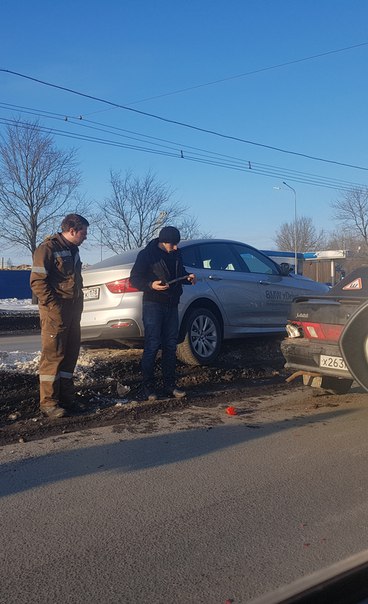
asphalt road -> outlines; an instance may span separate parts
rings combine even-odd
[[[342,397],[313,397],[304,388],[288,390],[282,395],[263,397],[254,415],[245,413],[250,398],[234,404],[243,408],[243,414],[230,418],[220,409],[187,409],[162,415],[127,428],[117,426],[3,447],[0,451],[0,602],[35,603],[188,603],[222,604],[228,599],[238,604],[368,547],[368,440],[366,435],[368,395],[356,391]]]
[[[41,350],[41,336],[38,332],[38,334],[20,335],[0,335],[0,352],[13,352],[19,350],[28,353],[37,352]]]

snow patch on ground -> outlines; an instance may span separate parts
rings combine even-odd
[[[37,374],[41,353],[37,352],[11,351],[13,352],[0,351],[0,371],[30,374]],[[0,312],[23,313],[38,312],[38,306],[33,304],[31,299],[4,298],[6,299],[0,299]],[[89,376],[90,369],[94,366],[95,362],[87,353],[81,350],[75,372],[75,381],[80,384],[87,384],[91,379]]]
[[[10,352],[0,351],[0,371],[11,373],[37,374],[41,352],[29,353],[18,351]],[[89,354],[81,350],[74,374],[75,383],[87,385],[91,382],[90,371],[96,362]]]
[[[26,352],[18,350],[9,352],[0,350],[0,371],[7,373],[24,373],[37,375],[41,352]],[[74,372],[74,380],[77,385],[91,385],[95,379],[91,377],[92,369],[96,372],[96,368],[103,363],[103,359],[96,358],[96,355],[92,356],[90,352],[81,348],[78,359],[77,365]],[[21,300],[17,298],[4,298],[0,300],[0,314],[15,313],[23,313],[28,315],[33,312],[38,313],[38,308],[37,304],[33,304],[31,299]],[[112,378],[105,378],[105,381],[113,381]]]
[[[10,371],[20,373],[25,373],[30,374],[37,373],[38,366],[40,357],[40,352],[34,353],[30,353],[19,351],[5,352],[7,351],[0,351],[0,371]]]
[[[38,304],[32,304],[32,300],[30,299],[4,298],[6,299],[0,299],[0,311],[9,312],[25,313],[34,312],[38,312]]]

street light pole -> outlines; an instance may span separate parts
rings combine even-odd
[[[296,192],[294,188],[290,186],[287,182],[283,181],[283,183],[282,184],[289,188],[293,192],[294,196],[294,257],[295,269],[295,273],[296,275],[298,271],[297,258],[297,211],[296,196]]]

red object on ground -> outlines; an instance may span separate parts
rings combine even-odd
[[[237,415],[237,411],[235,407],[231,406],[230,406],[226,408],[226,413],[229,415],[233,415],[231,416]]]

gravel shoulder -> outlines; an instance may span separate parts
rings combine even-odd
[[[148,420],[168,411],[192,408],[204,410],[220,406],[224,410],[236,401],[246,400],[249,396],[260,398],[267,397],[273,392],[292,387],[284,385],[287,375],[283,369],[284,361],[280,351],[280,337],[252,338],[225,343],[217,363],[210,367],[190,367],[177,362],[178,385],[186,390],[187,396],[183,400],[163,399],[153,403],[132,401],[140,383],[140,361],[143,350],[91,344],[81,347],[82,369],[76,376],[77,399],[84,410],[80,413],[56,420],[45,419],[40,415],[38,405],[38,376],[34,373],[0,372],[0,445],[41,439],[49,436],[69,433],[99,426],[124,425],[130,430],[136,430],[143,420]],[[39,329],[38,317],[32,316],[22,318],[0,315],[0,333],[25,333]],[[157,372],[160,376],[160,358],[157,362]]]

